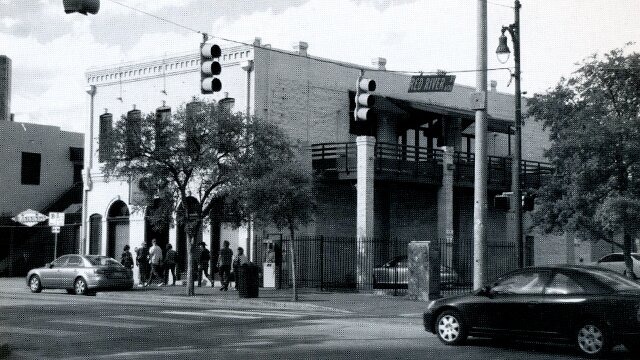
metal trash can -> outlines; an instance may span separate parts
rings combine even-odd
[[[259,291],[259,266],[252,264],[243,265],[238,268],[237,280],[238,286],[238,291],[239,297],[244,298],[254,298],[258,297]]]

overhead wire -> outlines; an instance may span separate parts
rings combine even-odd
[[[414,74],[418,75],[427,74],[447,74],[464,73],[484,71],[483,69],[472,69],[445,71],[440,70],[432,71],[420,71],[398,70],[376,69],[338,61],[324,58],[314,57],[313,60],[352,69],[363,70],[370,72],[380,72],[404,74]],[[202,35],[206,38],[215,38],[224,41],[236,44],[248,46],[254,46],[254,44],[214,35],[192,28],[134,7],[127,5],[115,0],[106,0],[129,9],[171,24],[190,31]],[[262,47],[260,47],[264,50],[291,56],[306,57],[306,56],[284,50]],[[511,71],[512,67],[497,67],[485,69],[488,71],[505,70]],[[509,7],[509,6],[491,2],[488,2],[494,5]]]

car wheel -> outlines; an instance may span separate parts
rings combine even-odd
[[[88,289],[86,281],[82,278],[78,278],[74,283],[74,290],[76,295],[84,295],[88,294]]]
[[[438,316],[436,326],[436,332],[439,339],[446,345],[457,345],[463,342],[467,336],[467,330],[458,312],[453,310],[445,310]]]
[[[591,322],[586,322],[578,329],[576,336],[578,350],[584,355],[591,357],[598,357],[607,353],[610,349],[609,339],[603,326],[597,323]]]
[[[41,281],[38,275],[32,275],[29,280],[29,287],[31,292],[35,293],[39,293],[43,290],[42,289]]]

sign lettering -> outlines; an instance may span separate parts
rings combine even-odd
[[[408,91],[409,93],[420,92],[451,92],[453,88],[455,81],[456,75],[416,75],[411,77]]]

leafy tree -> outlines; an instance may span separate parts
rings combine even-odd
[[[628,276],[633,278],[631,254],[634,247],[633,238],[637,235],[640,208],[640,53],[625,54],[625,48],[613,50],[601,56],[596,54],[584,60],[577,71],[568,79],[561,79],[557,86],[543,94],[536,94],[529,102],[528,115],[542,122],[550,132],[551,147],[546,155],[554,165],[555,169],[547,184],[539,189],[534,220],[547,232],[575,231],[590,240],[605,240],[623,249]],[[623,243],[616,241],[616,234],[622,234]]]
[[[151,209],[151,221],[156,225],[167,224],[175,212],[177,224],[185,226],[187,242],[187,295],[194,295],[192,250],[196,236],[205,220],[221,211],[221,207],[227,209],[231,215],[246,212],[231,206],[222,206],[227,196],[241,189],[249,183],[269,174],[279,164],[287,162],[293,155],[292,145],[287,136],[275,125],[256,118],[249,118],[239,113],[233,114],[211,101],[195,100],[182,106],[173,114],[159,111],[143,116],[122,117],[115,125],[107,141],[99,145],[112,147],[111,155],[105,162],[103,170],[106,176],[121,179],[137,179],[145,196],[142,205]],[[242,202],[230,205],[243,206]]]
[[[310,169],[305,169],[299,158],[281,164],[272,171],[247,185],[242,193],[238,193],[234,200],[243,203],[245,207],[237,206],[233,207],[247,210],[247,215],[260,224],[267,226],[272,225],[280,230],[287,229],[290,235],[289,248],[289,254],[293,291],[293,300],[298,301],[294,251],[295,232],[302,226],[309,224],[312,220],[317,207],[314,195],[313,177]]]

